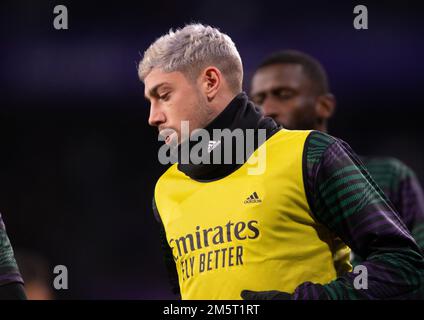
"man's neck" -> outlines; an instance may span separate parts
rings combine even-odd
[[[211,101],[210,106],[211,109],[215,111],[215,113],[212,120],[217,116],[229,105],[231,101],[233,101],[236,96],[242,92],[237,93],[237,94],[227,91],[222,93],[221,93],[215,97],[213,101]]]
[[[317,125],[314,130],[320,131],[321,132],[328,133],[327,125],[325,124],[321,124],[323,125]]]
[[[234,97],[210,123],[205,128],[211,137],[214,137],[214,131],[218,131],[226,129],[233,130],[240,129],[244,132],[248,129],[258,130],[259,129],[265,129],[267,138],[279,130],[277,124],[270,118],[264,116],[248,99],[246,93],[240,93]],[[217,154],[221,161],[215,164],[212,160],[204,163],[196,164],[190,162],[186,164],[179,160],[178,169],[194,180],[209,181],[221,178],[229,174],[243,164],[236,161],[238,158],[235,153],[237,150],[237,139],[232,139],[232,134],[229,138],[223,135],[218,137],[220,143],[210,151],[208,149],[208,160],[217,158],[213,155]],[[188,141],[188,146],[185,150],[197,147],[199,143],[210,143],[210,140],[201,139],[201,141],[194,139],[192,142]],[[255,133],[253,144],[255,150],[263,141],[259,140],[259,135]],[[230,152],[232,161],[228,164],[225,160],[224,152]],[[231,148],[222,149],[224,145],[229,145],[223,140],[230,139]],[[244,162],[250,155],[243,153]],[[179,152],[184,148],[180,147]],[[252,152],[255,151],[248,149]]]

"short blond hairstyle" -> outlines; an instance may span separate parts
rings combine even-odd
[[[226,80],[231,90],[237,93],[242,90],[243,71],[241,58],[234,43],[229,36],[210,26],[199,24],[190,24],[182,28],[175,31],[171,30],[151,44],[149,48],[145,51],[143,58],[140,62],[138,68],[139,77],[143,81],[153,68],[158,68],[166,72],[180,71],[186,75],[190,80],[195,80],[203,69],[209,65],[217,67],[221,72]]]

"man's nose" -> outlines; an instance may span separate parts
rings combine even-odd
[[[262,105],[262,110],[265,116],[274,118],[276,116],[277,112],[276,106],[275,103],[271,97],[267,96],[263,102]]]
[[[150,113],[148,121],[149,125],[157,127],[161,124],[165,122],[166,119],[164,114],[156,105],[152,104],[151,103],[150,109]]]

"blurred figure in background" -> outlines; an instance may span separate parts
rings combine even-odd
[[[40,255],[36,253],[18,250],[15,255],[23,278],[25,282],[25,289],[28,300],[54,300],[54,295],[52,287],[52,281],[49,270],[49,263]]]
[[[23,280],[18,268],[10,241],[7,235],[5,226],[0,213],[0,300],[11,300],[26,299],[25,292],[23,286]]]
[[[251,83],[251,97],[254,102],[261,107],[265,115],[271,117],[278,123],[288,129],[297,130],[315,130],[327,132],[327,122],[333,115],[336,105],[336,99],[330,91],[326,72],[320,63],[312,57],[302,52],[291,50],[287,50],[272,54],[268,57],[257,67]],[[385,193],[414,237],[421,249],[424,249],[424,193],[416,176],[410,168],[400,161],[394,158],[380,157],[360,157],[366,167],[378,185]]]

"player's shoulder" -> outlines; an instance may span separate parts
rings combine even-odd
[[[318,162],[322,158],[324,154],[331,145],[343,143],[344,142],[326,133],[314,130],[311,130],[308,135],[305,142],[304,151],[304,157],[310,162]]]
[[[155,216],[158,221],[161,221],[160,216],[158,212],[157,201],[161,199],[160,195],[165,195],[169,193],[173,186],[172,179],[172,177],[176,175],[175,171],[177,171],[177,164],[173,164],[168,168],[166,170],[157,180],[154,189],[152,203],[153,211]]]
[[[334,143],[340,142],[341,140],[327,133],[315,130],[309,130],[309,133],[307,139],[307,143],[312,145],[316,145],[326,147]]]
[[[325,133],[313,130],[294,130],[282,128],[279,131],[268,139],[268,142],[274,142],[272,141],[282,142],[286,142],[289,140],[303,140],[307,144],[311,144],[328,145],[335,141],[335,138]]]
[[[157,180],[156,185],[160,183],[162,181],[168,178],[172,177],[176,175],[180,172],[177,168],[178,163],[173,163],[175,164],[170,165],[159,177]]]
[[[3,229],[5,229],[5,226],[2,218],[1,211],[0,214],[0,231]]]

